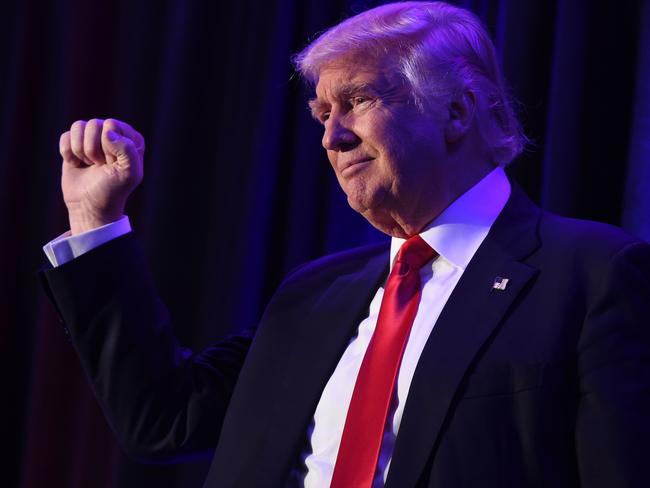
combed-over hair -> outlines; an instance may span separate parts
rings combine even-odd
[[[328,63],[338,58],[360,54],[378,59],[395,56],[398,72],[410,86],[413,100],[421,110],[440,109],[448,105],[452,99],[468,89],[475,93],[477,106],[476,114],[479,131],[494,162],[500,165],[506,165],[522,152],[527,140],[516,116],[500,70],[494,46],[485,28],[477,17],[467,10],[441,2],[421,2],[412,1],[387,4],[371,9],[348,19],[326,31],[293,58],[298,72],[311,84],[316,85],[322,68]]]

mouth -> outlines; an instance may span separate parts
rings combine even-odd
[[[340,173],[342,177],[348,177],[361,170],[369,164],[374,158],[370,157],[366,157],[353,160],[345,163],[341,165],[341,173]]]

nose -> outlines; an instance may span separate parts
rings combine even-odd
[[[358,144],[360,140],[354,132],[345,122],[342,117],[332,114],[329,119],[325,122],[325,128],[322,140],[322,144],[325,149],[329,151],[344,151],[352,149]]]

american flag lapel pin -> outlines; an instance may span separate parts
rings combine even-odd
[[[498,276],[496,277],[495,277],[492,289],[501,291],[505,290],[510,279]]]

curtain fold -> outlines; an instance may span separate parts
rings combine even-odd
[[[645,2],[639,17],[638,32],[639,43],[638,56],[636,63],[638,70],[636,80],[636,89],[634,95],[634,109],[632,117],[632,128],[629,139],[629,155],[626,171],[627,176],[624,197],[622,224],[626,230],[645,239],[650,241],[650,70],[650,2]]]
[[[59,136],[74,120],[109,116],[129,122],[146,137],[145,179],[126,209],[148,256],[157,285],[174,319],[181,343],[198,350],[236,330],[253,326],[283,275],[301,263],[329,253],[385,238],[348,207],[320,145],[321,129],[311,118],[305,104],[311,93],[293,73],[289,58],[317,34],[350,15],[385,1],[243,0],[236,2],[162,0],[98,2],[29,0],[4,6],[5,27],[0,35],[0,229],[0,257],[4,276],[0,283],[0,353],[5,390],[2,407],[7,418],[0,433],[9,445],[3,486],[38,487],[201,487],[208,462],[174,466],[145,466],[130,461],[122,454],[104,420],[52,308],[39,289],[35,273],[44,260],[40,246],[67,229],[66,216],[60,192]],[[583,0],[460,0],[453,3],[470,8],[483,18],[492,33],[510,88],[520,103],[521,119],[533,144],[508,170],[543,208],[569,216],[607,221],[650,240],[650,9],[648,2],[630,1],[615,5]]]

